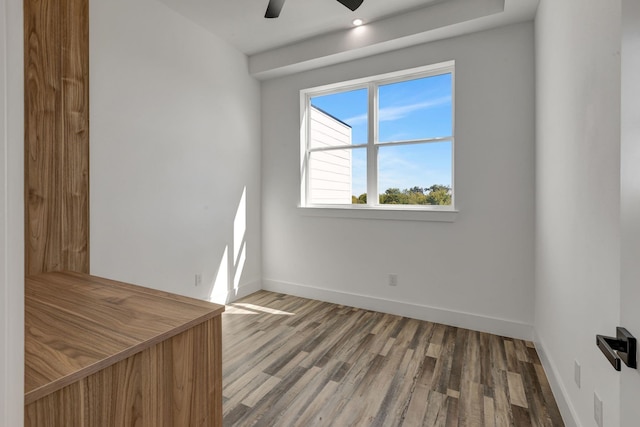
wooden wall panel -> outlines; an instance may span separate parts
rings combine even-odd
[[[25,407],[25,426],[72,427],[102,427],[125,426],[158,427],[191,426],[218,427],[222,425],[221,317],[217,316],[158,344],[37,400]]]
[[[64,270],[89,273],[89,57],[89,29],[88,0],[66,0],[61,2],[62,8],[61,18],[65,29],[62,33],[62,62],[61,66],[62,78],[62,180],[60,189],[62,201],[62,223],[61,256]]]
[[[25,267],[27,275],[50,271],[70,270],[89,273],[89,184],[88,180],[89,150],[88,22],[88,0],[24,0],[25,51]]]
[[[25,225],[26,267],[27,273],[56,269],[60,266],[59,253],[52,249],[59,245],[61,233],[56,193],[57,180],[55,175],[59,146],[56,142],[60,139],[58,122],[62,99],[58,96],[60,81],[60,29],[59,9],[54,1],[41,2],[25,0],[24,6],[25,32],[25,188],[26,216]]]

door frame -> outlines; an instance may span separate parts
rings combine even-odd
[[[621,45],[621,225],[621,241],[620,324],[626,328],[636,337],[640,338],[640,272],[640,78],[640,3],[636,0],[622,0]],[[636,400],[640,394],[640,371],[623,366],[620,381],[620,415],[621,425],[625,427],[635,425],[640,417],[640,406]]]
[[[23,426],[24,402],[24,210],[24,179],[23,172],[24,154],[23,27],[23,6],[21,0],[0,0],[0,189],[0,295],[0,389],[0,424],[6,426]]]

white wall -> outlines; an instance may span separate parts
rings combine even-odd
[[[560,407],[566,420],[574,418],[578,425],[593,426],[593,395],[595,390],[604,402],[604,426],[619,426],[619,377],[595,345],[595,334],[614,335],[620,314],[620,0],[541,0],[536,19],[537,129],[536,160],[536,313],[535,328],[538,335],[537,344],[543,355],[548,373],[552,378]],[[582,367],[582,385],[579,389],[574,382],[574,362],[577,358]]]
[[[23,335],[24,325],[24,293],[23,182],[23,59],[22,0],[0,0],[0,426],[17,427],[23,425],[24,369],[24,339]]]
[[[265,288],[419,317],[499,333],[528,337],[533,323],[534,179],[534,52],[532,23],[523,23],[457,38],[440,41],[264,82],[262,87],[263,153],[263,272]],[[305,215],[297,206],[299,201],[299,91],[306,88],[445,61],[456,60],[456,203],[460,211],[454,223],[330,218]],[[398,273],[398,287],[387,286],[388,273]]]
[[[220,39],[155,0],[92,2],[90,10],[91,172],[91,273],[200,298],[208,298],[215,282],[219,301],[230,288],[233,294],[259,289],[261,273],[260,246],[260,143],[259,84],[248,75],[246,57]],[[195,287],[196,273],[203,273],[202,285]]]

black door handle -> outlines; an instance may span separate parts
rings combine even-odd
[[[617,372],[621,370],[621,360],[630,368],[637,369],[637,362],[636,358],[637,346],[636,338],[628,332],[624,327],[616,327],[616,337],[611,337],[600,335],[596,335],[596,344]]]

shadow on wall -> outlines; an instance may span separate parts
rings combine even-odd
[[[239,290],[239,285],[246,261],[247,244],[246,239],[247,208],[246,197],[247,190],[245,185],[242,193],[235,216],[234,221],[232,243],[231,251],[228,244],[224,249],[217,272],[213,281],[210,286],[211,290],[209,297],[209,301],[221,304],[225,304],[233,300],[238,296]],[[230,252],[234,255],[230,259]]]

